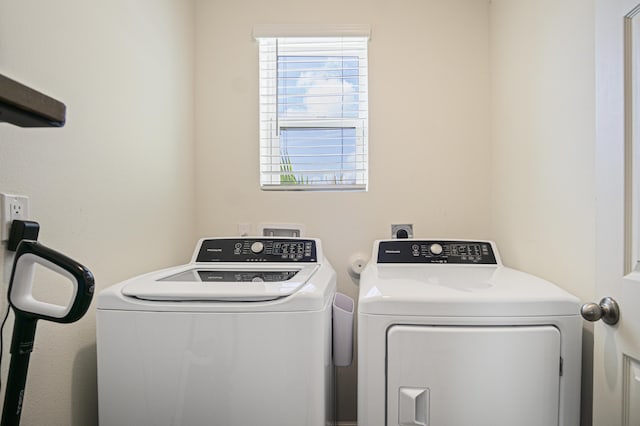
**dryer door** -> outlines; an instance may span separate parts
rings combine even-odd
[[[469,327],[457,326],[413,326],[397,325],[389,328],[387,343],[387,425],[454,426],[551,426],[558,425],[559,393],[561,368],[560,355],[560,332],[553,326],[500,327],[496,326]]]

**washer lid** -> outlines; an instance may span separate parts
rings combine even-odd
[[[196,263],[139,277],[122,286],[123,295],[145,300],[168,301],[264,301],[277,299],[291,295],[300,289],[311,277],[318,268],[318,264],[280,264],[276,265],[268,264],[234,264],[200,264]]]
[[[383,314],[409,316],[446,317],[506,317],[578,315],[579,309],[579,299],[549,282],[526,273],[502,266],[496,265],[408,264],[380,264],[370,263],[361,274],[360,285],[359,312],[367,314]]]

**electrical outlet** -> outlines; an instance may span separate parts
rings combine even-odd
[[[12,220],[29,220],[29,197],[22,195],[17,195],[0,193],[1,214],[0,221],[1,226],[0,240],[4,242],[8,240],[11,227]]]
[[[401,238],[413,238],[413,224],[391,224],[391,229],[392,239]]]

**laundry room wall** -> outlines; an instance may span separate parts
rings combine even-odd
[[[493,203],[492,214],[493,232],[500,243],[504,259],[512,266],[530,271],[558,283],[584,300],[593,297],[595,248],[595,172],[594,168],[595,120],[594,6],[592,1],[570,0],[559,2],[552,0],[491,0],[491,51],[493,115],[492,121],[493,163]]]
[[[396,223],[413,223],[416,236],[485,238],[490,236],[490,189],[489,36],[487,0],[404,0],[400,2],[358,0],[340,1],[239,0],[232,2],[196,0],[196,74],[197,232],[202,235],[238,235],[238,223],[249,223],[254,234],[259,223],[298,223],[306,225],[306,235],[321,238],[327,255],[337,271],[339,291],[357,298],[358,286],[347,274],[348,258],[358,251],[369,255],[374,239],[390,238],[390,225]],[[345,24],[371,24],[372,34],[369,49],[370,149],[369,153],[370,179],[368,192],[264,192],[259,189],[258,128],[258,48],[251,35],[254,24],[292,24],[320,25]],[[356,417],[356,365],[338,373],[339,420],[352,422]]]
[[[104,1],[60,0],[53,2],[37,0],[0,0],[0,72],[63,101],[67,107],[67,125],[59,129],[24,129],[0,122],[0,191],[30,196],[31,215],[41,226],[39,241],[84,263],[94,272],[98,291],[125,278],[146,271],[187,261],[195,243],[193,133],[193,76],[194,30],[193,3],[181,0],[116,0]],[[31,361],[22,418],[23,425],[89,426],[97,424],[95,301],[86,316],[72,325],[39,322]],[[6,294],[12,257],[3,243],[0,249],[1,294]],[[36,286],[45,300],[55,300],[60,288],[37,280],[43,276],[36,274]],[[3,376],[6,380],[11,324],[4,328]],[[3,295],[0,310],[8,306]]]
[[[491,0],[492,134],[492,233],[498,244],[506,264],[546,278],[571,292],[585,302],[595,300],[595,123],[594,2],[581,0]],[[583,425],[590,425],[591,415],[592,327],[586,323],[583,341]]]

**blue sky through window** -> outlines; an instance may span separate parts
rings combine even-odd
[[[278,56],[278,117],[280,121],[280,138],[281,170],[285,175],[283,183],[297,184],[332,183],[355,183],[357,133],[356,128],[346,122],[337,125],[337,120],[359,119],[359,69],[358,56]],[[321,125],[324,121],[326,126]]]
[[[290,175],[291,183],[355,183],[356,157],[356,128],[286,128],[281,130],[280,143],[281,159],[287,166],[283,169]]]
[[[279,56],[278,61],[278,114],[282,118],[358,118],[358,57],[290,56]]]

